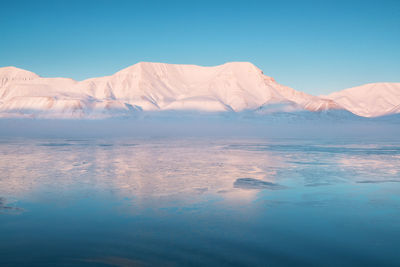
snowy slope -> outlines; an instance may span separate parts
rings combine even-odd
[[[360,116],[369,117],[375,117],[393,114],[400,113],[400,83],[373,83],[351,88],[330,94],[326,97],[333,100],[351,112]]]
[[[314,110],[324,109],[330,105],[334,106],[333,101],[323,99],[302,93],[276,83],[271,77],[263,75],[262,71],[250,63],[244,62],[227,63],[216,67],[204,67],[192,65],[180,65],[142,62],[122,70],[111,76],[86,80],[78,84],[82,91],[98,99],[117,99],[133,106],[137,106],[144,110],[195,110],[216,112],[221,111],[239,111],[256,109],[268,103],[291,101],[303,108]]]
[[[252,111],[262,114],[281,112],[339,110],[347,109],[352,112],[363,116],[362,107],[357,108],[357,100],[350,100],[342,101],[341,97],[337,98],[333,95],[326,97],[319,97],[306,94],[277,83],[274,79],[263,74],[261,70],[249,62],[234,62],[212,67],[205,67],[193,65],[184,65],[141,62],[120,71],[110,76],[77,81],[65,78],[43,78],[31,72],[11,67],[0,68],[0,117],[25,116],[61,118],[86,118],[105,117],[136,114],[141,111],[189,111],[212,112],[233,112]],[[381,106],[382,110],[386,112],[386,107]],[[395,111],[397,106],[391,106]]]

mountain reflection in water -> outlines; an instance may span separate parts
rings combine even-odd
[[[400,143],[379,142],[303,140],[209,139],[138,138],[134,139],[3,139],[0,144],[0,265],[83,265],[87,266],[178,265],[258,265],[284,266],[297,264],[337,266],[372,265],[399,265],[400,261],[397,250],[400,244]]]

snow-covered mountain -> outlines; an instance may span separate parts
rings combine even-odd
[[[400,113],[400,83],[372,83],[347,89],[337,92],[331,94],[325,97],[333,100],[354,114],[365,117],[375,117],[393,114]]]
[[[212,67],[141,62],[109,76],[78,81],[66,78],[43,78],[31,72],[13,67],[0,68],[0,117],[24,116],[62,118],[89,118],[117,116],[134,114],[144,111],[164,111],[168,110],[183,111],[216,112],[232,112],[251,111],[260,114],[279,112],[290,112],[306,110],[314,112],[328,110],[341,110],[345,109],[362,116],[369,113],[362,113],[357,106],[360,102],[350,97],[348,101],[333,94],[327,97],[317,97],[293,89],[277,83],[274,79],[263,74],[261,70],[252,64],[245,62],[234,62]],[[382,105],[383,111],[372,113],[380,115],[387,111],[386,106]],[[399,105],[399,97],[397,92],[397,99],[390,102]],[[390,90],[391,94],[396,94],[396,88]],[[396,112],[395,105],[391,109]]]

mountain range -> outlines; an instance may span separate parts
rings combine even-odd
[[[44,78],[32,72],[14,67],[0,67],[0,117],[76,118],[101,118],[119,116],[128,116],[145,112],[177,111],[182,112],[194,111],[203,113],[238,112],[250,111],[259,114],[269,114],[279,112],[291,113],[300,111],[319,112],[334,110],[344,110],[363,117],[376,117],[400,113],[400,83],[378,83],[368,84],[336,92],[326,96],[315,96],[304,93],[278,83],[271,77],[264,75],[260,69],[248,62],[234,62],[212,67],[158,63],[141,62],[108,76],[78,81],[67,78]]]

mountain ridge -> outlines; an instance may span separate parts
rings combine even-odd
[[[362,108],[355,104],[349,105],[355,101],[342,90],[327,96],[315,96],[304,93],[278,83],[273,78],[266,75],[258,68],[250,62],[228,62],[221,65],[208,67],[203,66],[145,62],[140,62],[108,76],[87,79],[82,81],[78,81],[68,78],[48,78],[42,77],[32,72],[14,67],[6,67],[0,68],[0,117],[21,116],[64,118],[105,117],[133,114],[142,111],[159,111],[172,110],[185,112],[191,110],[195,110],[203,112],[230,112],[255,111],[268,113],[273,111],[267,107],[271,105],[280,106],[277,111],[292,112],[303,110],[318,112],[326,110],[347,110],[360,116],[371,117],[375,114],[390,114],[400,112],[400,99],[392,99],[380,108],[386,108],[380,113],[376,109],[372,112],[359,112]],[[396,84],[391,90],[394,95],[399,91]]]

